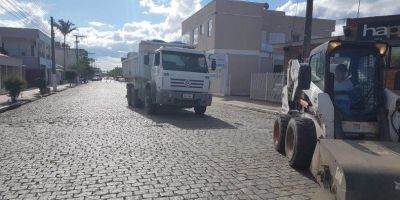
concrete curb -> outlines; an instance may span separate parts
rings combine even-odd
[[[258,112],[270,114],[277,115],[279,114],[279,112],[274,110],[268,109],[266,109],[251,107],[243,105],[237,104],[226,102],[217,102],[215,103],[220,103],[235,107],[249,110]]]
[[[53,92],[53,91],[48,94],[46,94],[42,96],[38,95],[38,97],[36,97],[29,99],[23,99],[16,103],[5,106],[0,107],[0,113],[2,113],[11,110],[15,109],[21,106],[38,100],[44,98],[58,93],[67,90],[71,88],[62,88],[64,89],[60,89],[55,92]]]
[[[0,107],[0,113],[1,113],[17,108],[21,106],[22,104],[21,102],[18,102],[14,103],[10,105]]]

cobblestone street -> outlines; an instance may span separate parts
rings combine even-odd
[[[189,199],[193,198],[218,199],[309,199],[318,188],[307,172],[299,172],[289,167],[285,157],[275,152],[272,143],[272,127],[274,116],[216,103],[209,107],[204,117],[197,117],[192,110],[166,110],[155,116],[146,116],[142,110],[134,110],[127,107],[125,84],[117,82],[110,83],[93,82],[36,101],[11,111],[0,114],[0,199]]]

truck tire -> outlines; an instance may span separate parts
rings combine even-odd
[[[131,85],[128,84],[127,87],[127,92],[126,99],[127,97],[128,106],[132,106],[132,100],[131,89]]]
[[[133,88],[132,87],[131,94],[131,103],[132,101],[131,106],[134,106],[132,107],[137,108],[141,107],[141,103],[138,97],[138,90]]]
[[[194,109],[196,115],[204,115],[204,114],[206,111],[206,106],[195,106]]]
[[[288,124],[285,137],[285,153],[289,160],[289,165],[294,168],[299,169],[308,169],[310,165],[317,141],[315,125],[311,119],[298,117],[290,119]]]
[[[285,137],[288,123],[291,118],[291,116],[286,115],[282,115],[278,117],[277,117],[274,124],[273,135],[273,144],[276,151],[282,154],[285,154]]]
[[[144,105],[145,109],[144,107],[146,113],[150,115],[155,113],[156,107],[152,102],[150,91],[147,91],[146,93]]]

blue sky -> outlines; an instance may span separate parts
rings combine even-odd
[[[121,66],[120,58],[130,51],[136,51],[139,41],[145,39],[162,39],[168,41],[181,40],[181,22],[212,0],[9,0],[0,2],[0,26],[39,28],[49,33],[49,17],[53,16],[56,20],[61,19],[69,20],[78,26],[79,30],[71,34],[67,39],[67,43],[74,46],[74,33],[88,36],[80,41],[80,46],[95,54],[90,56],[96,58],[98,66],[104,69],[111,69],[116,66]],[[358,0],[314,0],[314,17],[329,19],[342,19],[357,16]],[[400,5],[397,0],[361,0],[360,17],[395,14],[400,14]],[[285,11],[287,15],[305,16],[305,0],[246,0],[261,3],[269,2],[271,10],[278,10]],[[332,34],[340,36],[344,20],[338,20],[336,24],[336,31]],[[15,6],[25,11],[25,16],[16,18],[9,13],[15,14]],[[62,40],[61,34],[56,33],[57,40]],[[3,4],[10,1],[14,6]]]
[[[116,0],[112,1],[108,0],[40,0],[41,4],[45,6],[52,15],[57,19],[68,19],[79,26],[86,26],[88,22],[95,21],[113,25],[119,27],[128,22],[137,21],[148,20],[154,23],[159,23],[164,19],[163,16],[150,14],[142,14],[148,10],[141,6],[137,0]],[[272,10],[275,9],[279,6],[283,5],[288,0],[273,0],[268,2]],[[263,3],[267,2],[264,0],[253,0],[253,2]],[[203,6],[212,0],[204,0],[201,4]]]

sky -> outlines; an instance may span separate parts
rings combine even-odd
[[[45,32],[49,32],[49,18],[69,20],[77,26],[78,30],[72,33],[67,39],[67,43],[74,47],[74,34],[84,35],[88,37],[80,39],[80,47],[87,49],[96,60],[96,65],[104,70],[109,70],[117,66],[121,66],[120,58],[130,51],[136,51],[139,41],[145,39],[162,39],[168,41],[177,41],[181,39],[181,22],[212,0],[0,0],[0,26],[38,28]],[[332,34],[337,35],[342,34],[342,28],[345,18],[357,17],[358,0],[314,0],[314,17],[337,20],[336,31]],[[397,0],[361,0],[360,17],[395,14],[400,14],[400,5]],[[260,3],[268,2],[271,10],[278,10],[285,11],[287,15],[305,16],[305,0],[247,0]],[[62,37],[60,33],[56,32],[56,39],[61,41]]]

